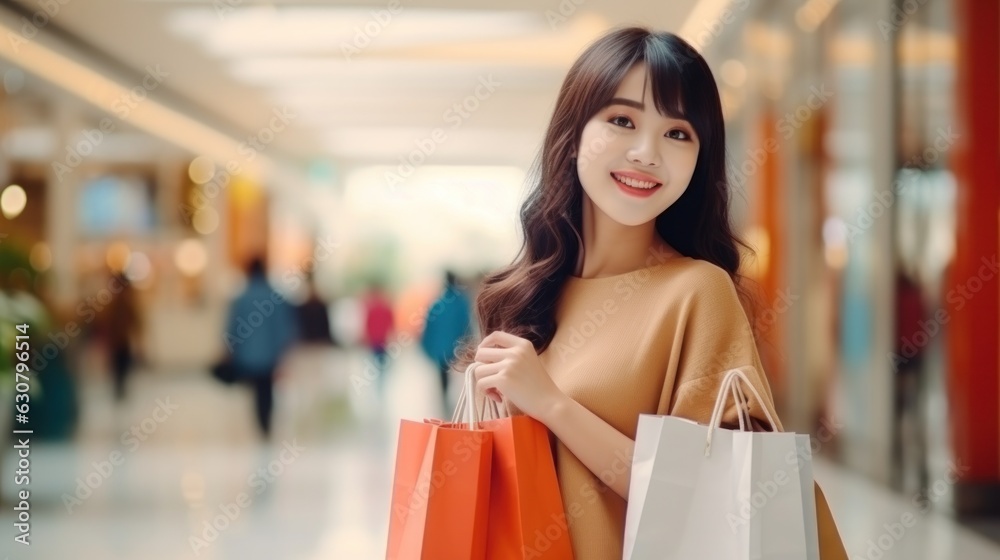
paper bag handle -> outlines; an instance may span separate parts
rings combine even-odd
[[[741,431],[752,430],[752,419],[750,415],[750,405],[740,383],[733,383],[731,392],[737,405],[739,427]]]
[[[744,384],[760,404],[769,423],[773,426],[777,426],[759,393],[743,371],[739,369],[734,369],[727,372],[720,386],[710,421],[705,451],[706,458],[710,455],[712,441],[715,430],[720,427],[727,400],[727,393],[731,393],[739,411],[741,432],[749,428],[749,404],[743,391]],[[743,416],[744,410],[748,421],[745,426]]]
[[[463,423],[468,425],[468,429],[477,429],[476,425],[484,420],[484,410],[478,408],[475,393],[476,379],[474,373],[476,367],[483,364],[477,362],[473,362],[467,368],[464,375],[464,384],[454,411],[451,422],[455,424]]]
[[[494,400],[488,396],[485,396],[485,409],[483,414],[484,420],[491,420],[509,418],[511,415],[505,399],[501,399],[499,404]]]

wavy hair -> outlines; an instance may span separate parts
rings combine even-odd
[[[581,246],[583,189],[578,176],[576,157],[587,151],[579,146],[584,125],[610,101],[627,72],[636,64],[645,63],[657,110],[663,114],[690,121],[701,143],[690,185],[679,199],[654,220],[659,235],[683,255],[711,262],[729,272],[746,306],[753,299],[740,280],[740,248],[751,249],[733,233],[729,215],[729,185],[726,171],[724,122],[718,89],[710,69],[703,57],[689,44],[674,34],[632,27],[613,30],[589,46],[570,69],[560,89],[555,109],[530,175],[533,186],[519,213],[524,235],[521,247],[513,263],[485,278],[476,305],[481,334],[502,330],[531,341],[538,353],[546,349],[555,334],[555,306],[566,279],[574,272]],[[456,367],[461,370],[473,361],[478,342],[471,340],[458,351]]]

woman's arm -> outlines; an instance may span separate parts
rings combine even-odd
[[[627,499],[634,446],[634,442],[602,419],[558,389],[542,365],[530,341],[502,331],[495,331],[485,337],[478,347],[475,360],[480,363],[475,369],[477,388],[494,398],[504,398],[522,412],[542,422],[591,471],[622,498]]]
[[[547,413],[543,413],[538,420],[545,424],[562,443],[596,476],[623,499],[628,499],[632,461],[634,450],[634,441],[575,400],[562,393],[562,397],[555,401]]]

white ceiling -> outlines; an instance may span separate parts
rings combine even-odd
[[[52,20],[71,40],[93,47],[92,56],[114,60],[141,76],[145,68],[158,66],[169,75],[155,95],[171,100],[187,114],[239,138],[267,126],[276,110],[294,114],[289,128],[274,135],[273,154],[301,161],[327,157],[345,163],[398,161],[441,127],[448,139],[437,143],[428,162],[525,165],[535,153],[565,71],[586,44],[611,27],[635,23],[677,32],[699,0],[485,0],[473,1],[441,0],[330,2],[254,2],[250,0],[85,0],[64,4]],[[492,93],[480,86],[480,100],[473,96],[483,81],[495,83]],[[461,115],[453,106],[464,102],[475,109]],[[19,0],[32,11],[38,8],[34,0]]]

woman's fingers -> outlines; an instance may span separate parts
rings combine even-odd
[[[500,348],[479,348],[475,356],[475,361],[486,364],[487,363],[495,363],[505,358],[508,349]]]
[[[476,392],[484,394],[496,402],[501,402],[503,398],[498,388],[499,384],[502,380],[498,374],[502,372],[505,368],[509,366],[507,360],[502,360],[492,363],[482,363],[475,368],[474,373],[476,380]]]
[[[490,374],[478,380],[476,386],[477,392],[481,392],[490,398],[497,402],[501,402],[503,398],[498,387],[502,380],[500,376]],[[477,378],[478,376],[478,372],[479,368],[477,368]]]
[[[503,401],[503,398],[499,390],[495,387],[488,387],[482,388],[477,388],[478,394],[483,395],[488,398],[498,403]]]
[[[503,331],[493,331],[483,339],[479,346],[481,348],[497,347],[507,348],[515,346],[521,343],[524,339]]]
[[[486,378],[497,374],[507,367],[505,360],[499,360],[501,361],[490,363],[482,363],[475,368],[474,372],[477,382],[481,382]]]

